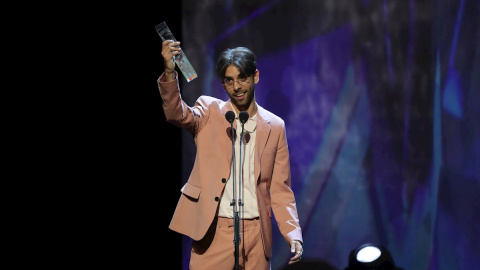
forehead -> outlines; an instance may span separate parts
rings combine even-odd
[[[235,78],[239,76],[240,74],[240,72],[236,66],[232,65],[228,66],[225,72],[225,77]]]

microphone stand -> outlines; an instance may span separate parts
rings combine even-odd
[[[234,269],[237,270],[239,269],[239,249],[241,238],[240,222],[241,218],[241,210],[239,210],[243,205],[241,197],[241,189],[242,185],[239,183],[239,198],[238,209],[236,202],[236,188],[235,173],[236,175],[235,164],[236,161],[235,156],[235,137],[233,125],[233,121],[235,120],[235,115],[233,111],[228,111],[225,116],[227,120],[231,125],[232,153],[232,168],[233,192],[232,201],[229,206],[233,206],[234,228],[234,241],[235,257],[235,265]],[[242,125],[242,130],[240,136],[239,147],[240,145],[239,170],[239,182],[243,181],[242,180],[242,158],[241,154],[242,152],[242,142],[244,131],[244,125],[247,120],[248,122],[248,112],[243,111],[239,113],[239,118]]]
[[[230,205],[233,206],[234,226],[234,238],[233,243],[234,241],[235,255],[235,270],[239,270],[239,244],[238,231],[237,233],[239,221],[238,220],[239,217],[237,209],[236,198],[236,193],[235,189],[236,185],[235,178],[236,171],[235,170],[235,146],[234,148],[235,137],[233,125],[233,121],[231,122],[232,144],[232,168],[233,178],[232,176],[233,184],[233,196],[232,201]]]
[[[243,178],[242,177],[242,169],[243,171],[242,162],[242,144],[244,132],[244,125],[248,118],[248,114],[245,110],[239,113],[239,118],[242,126],[242,130],[240,135],[239,146],[239,153],[240,151],[239,160],[239,187],[238,211],[235,212],[234,208],[234,225],[235,259],[235,270],[239,270],[239,248],[241,240],[241,207],[243,207],[242,198],[241,194]],[[234,199],[236,195],[235,191],[234,192]],[[235,181],[234,183],[234,190],[235,190]]]
[[[242,161],[242,143],[244,131],[244,123],[241,119],[242,123],[242,131],[240,137],[239,146],[240,144],[239,167],[239,186],[238,211],[234,213],[234,232],[235,236],[233,237],[237,240],[234,240],[235,244],[235,270],[239,270],[239,247],[241,240],[241,223],[240,225],[241,217],[241,207],[243,207],[242,199],[241,195],[242,185],[242,165],[241,167]],[[235,186],[235,181],[234,184]]]

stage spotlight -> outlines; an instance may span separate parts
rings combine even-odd
[[[349,262],[348,267],[344,269],[347,270],[397,270],[402,268],[397,268],[391,255],[387,249],[380,245],[370,243],[366,243],[361,245],[350,252],[349,257]]]

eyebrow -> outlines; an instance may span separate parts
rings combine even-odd
[[[250,77],[248,76],[244,73],[242,73],[238,75],[237,78],[243,78]],[[224,79],[233,79],[233,77],[228,76],[224,76]]]

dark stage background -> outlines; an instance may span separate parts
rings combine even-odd
[[[285,119],[291,159],[293,189],[296,193],[299,212],[305,239],[304,259],[320,261],[336,269],[343,269],[346,265],[349,251],[365,242],[381,243],[390,250],[398,266],[408,269],[480,269],[479,253],[480,222],[480,79],[479,2],[474,0],[382,1],[307,1],[201,1],[182,0],[182,46],[200,77],[188,84],[182,77],[183,98],[191,106],[201,94],[227,98],[213,69],[217,55],[227,47],[247,46],[257,53],[261,80],[256,89],[257,102]],[[182,132],[182,183],[186,182],[194,157],[193,140],[188,133]],[[275,231],[272,269],[283,269],[290,255],[288,246],[279,233]],[[184,239],[184,269],[188,269],[188,240]]]
[[[37,10],[35,6],[6,9],[20,14],[3,25],[7,36],[2,63],[2,82],[11,82],[10,93],[18,94],[22,104],[15,111],[23,120],[16,123],[29,129],[22,133],[11,160],[21,164],[14,174],[36,181],[18,181],[23,198],[39,198],[17,213],[28,216],[27,229],[23,230],[33,251],[48,252],[33,264],[52,268],[121,267],[128,269],[188,269],[189,240],[169,230],[168,225],[191,167],[195,151],[190,135],[166,123],[156,82],[163,69],[160,40],[154,26],[165,20],[200,76],[189,84],[180,76],[183,98],[191,106],[202,93],[227,99],[213,71],[216,56],[227,47],[248,46],[257,54],[261,79],[255,90],[258,103],[285,119],[292,166],[292,187],[296,195],[305,241],[304,260],[317,263],[317,269],[343,269],[348,263],[348,253],[360,244],[374,242],[384,245],[391,253],[397,265],[407,270],[480,269],[480,169],[480,3],[475,0],[407,0],[403,1],[293,0],[260,1],[184,0],[176,3],[93,5],[74,3],[68,6],[43,6]],[[290,254],[287,245],[275,227],[272,270],[284,269]],[[25,16],[26,25],[18,25]],[[24,190],[36,196],[24,196]],[[45,242],[54,249],[45,249]]]

